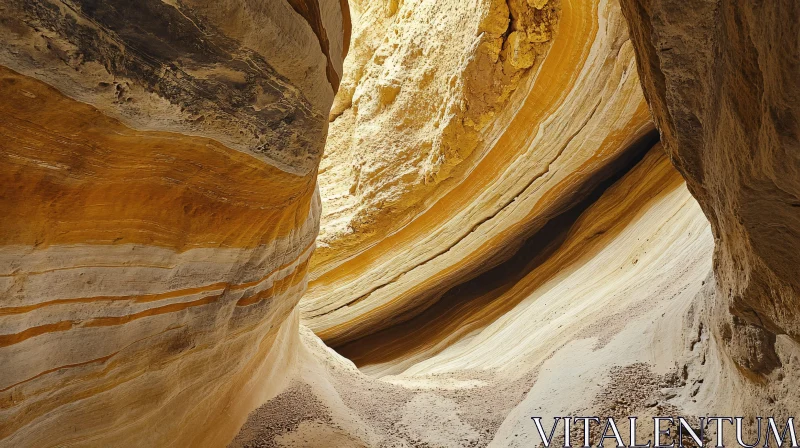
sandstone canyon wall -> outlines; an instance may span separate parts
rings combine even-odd
[[[0,151],[2,176],[0,250],[0,446],[461,447],[529,447],[540,442],[529,417],[575,415],[614,416],[627,434],[627,416],[684,415],[796,416],[800,408],[800,349],[797,326],[799,209],[800,10],[797,2],[632,0],[349,0],[229,0],[224,1],[0,0]]]
[[[232,438],[250,410],[278,391],[290,373],[298,336],[295,306],[306,287],[307,262],[314,246],[320,210],[315,178],[327,131],[327,115],[340,78],[347,16],[338,0],[306,1],[34,1],[0,1],[0,185],[0,438],[1,446],[222,446]]]
[[[331,134],[320,172],[324,215],[319,248],[312,261],[311,288],[301,304],[305,322],[329,344],[339,346],[410,319],[436,303],[442,295],[510,257],[548,221],[565,212],[617,172],[626,170],[657,140],[639,84],[632,49],[618,3],[603,1],[502,2],[485,0],[465,9],[460,2],[402,2],[396,11],[379,2],[357,2],[352,54],[348,59],[342,91],[335,103]],[[454,40],[421,37],[422,30],[455,29]],[[400,85],[391,102],[377,95],[385,85]],[[529,38],[523,46],[515,35]],[[520,68],[518,57],[530,61]]]
[[[362,369],[321,344],[312,333],[304,333],[305,360],[297,386],[253,413],[232,446],[253,446],[259,440],[270,440],[276,446],[326,446],[324,441],[335,440],[342,446],[528,447],[540,443],[529,416],[586,415],[614,416],[621,423],[630,414],[646,419],[655,415],[702,415],[710,409],[728,412],[753,398],[715,346],[699,319],[713,281],[709,279],[714,242],[707,219],[658,144],[642,160],[569,221],[561,221],[546,255],[524,249],[505,263],[448,294],[417,317],[337,348]]]
[[[716,238],[715,272],[718,283],[714,328],[739,366],[759,376],[768,375],[785,360],[786,353],[776,354],[776,337],[790,338],[795,345],[800,339],[800,274],[800,126],[798,122],[800,104],[800,4],[792,1],[752,2],[697,1],[688,6],[683,2],[622,0],[630,24],[645,92],[668,152],[710,220]]]
[[[361,444],[407,443],[440,446],[528,446],[538,440],[528,418],[532,415],[708,415],[795,415],[798,347],[791,337],[794,260],[792,191],[795,183],[797,50],[796,6],[779,2],[767,8],[706,2],[696,8],[663,2],[623,2],[631,34],[617,2],[507,2],[509,20],[500,45],[484,46],[492,36],[482,25],[501,8],[496,1],[479,4],[484,13],[450,11],[447,2],[354,3],[355,37],[343,90],[335,102],[331,132],[319,177],[324,199],[320,249],[311,261],[311,286],[301,305],[305,324],[361,369],[356,373],[336,353],[316,353],[324,368],[308,373],[309,382],[342,398],[328,401],[327,421],[357,429]],[[475,81],[508,91],[479,125],[466,131],[472,105],[487,97],[480,90],[432,87],[424,75],[440,60],[450,61],[454,45],[468,64],[448,64],[451,88]],[[515,67],[512,34],[520,29],[514,11],[537,11],[550,8],[546,38],[535,46],[530,67]],[[453,41],[415,38],[420,29],[450,29],[457,22]],[[448,112],[464,140],[449,141],[440,117]],[[645,96],[667,150],[656,144],[649,113],[644,114]],[[286,437],[312,436],[327,431],[311,425]],[[482,64],[488,48],[499,48],[493,70]],[[399,412],[375,403],[388,396]],[[483,33],[463,35],[466,23]],[[429,176],[431,155],[440,162]],[[258,433],[251,419],[248,434]]]

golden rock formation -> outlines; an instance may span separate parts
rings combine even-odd
[[[387,232],[402,227],[393,221],[407,222],[447,187],[439,185],[453,177],[462,177],[484,149],[478,147],[489,130],[493,117],[501,110],[524,76],[547,49],[558,18],[556,1],[534,8],[521,1],[480,0],[468,3],[420,1],[390,2],[351,2],[357,16],[353,51],[347,62],[341,93],[336,98],[332,112],[332,129],[322,167],[321,186],[328,210],[321,232],[317,261],[347,258],[354,246],[369,245]],[[430,39],[431,33],[448,32],[448,39]]]
[[[343,19],[339,1],[228,1],[220,3],[185,1],[11,1],[0,1],[0,185],[0,216],[0,445],[18,447],[73,446],[222,446],[233,437],[249,411],[280,390],[289,369],[298,332],[295,306],[306,286],[306,271],[318,227],[319,209],[316,174],[344,52]]]
[[[799,126],[800,8],[797,2],[634,0],[349,0],[139,0],[0,0],[0,213],[0,446],[461,447],[529,447],[541,443],[531,417],[594,415],[615,418],[626,435],[629,416],[796,416],[800,401],[800,351],[797,313],[800,224]],[[749,419],[744,438],[753,440],[755,428]]]
[[[434,304],[447,290],[479,275],[511,256],[526,240],[651,146],[656,137],[637,77],[633,52],[617,2],[579,1],[546,3],[545,10],[516,0],[507,6],[487,1],[477,10],[443,2],[417,2],[433,10],[406,1],[389,27],[377,1],[357,17],[347,75],[342,92],[335,103],[350,103],[347,89],[374,93],[391,73],[411,64],[396,100],[389,106],[367,93],[353,96],[352,104],[335,118],[320,173],[324,215],[319,250],[313,260],[311,289],[301,304],[305,322],[327,342],[335,347],[407,320]],[[525,25],[531,34],[537,26],[550,39],[532,45],[537,62],[527,70],[510,68],[512,42],[505,40],[494,64],[484,63],[488,28],[512,36]],[[420,138],[440,140],[433,148],[451,145],[468,151],[453,160],[452,167],[431,178]],[[462,69],[446,56],[460,41],[413,38],[426,28],[468,29],[467,50],[456,49],[467,62]],[[425,82],[425,67],[439,67],[440,60],[448,61],[444,68],[455,72],[433,78],[454,85],[456,90]],[[449,138],[443,115],[450,116],[458,138],[470,136],[468,145]],[[487,95],[469,85],[478,83],[508,92],[499,96]],[[388,28],[386,37],[364,37],[365,31]],[[466,105],[451,113],[446,112],[452,100]],[[481,121],[472,133],[458,127]],[[402,48],[389,58],[381,55],[393,47]],[[383,44],[373,51],[375,39]]]
[[[557,220],[550,247],[537,250],[528,246],[511,259],[442,300],[412,320],[343,346],[339,350],[362,366],[360,371],[309,333],[304,333],[305,358],[298,385],[253,413],[232,446],[244,446],[257,440],[275,440],[278,446],[325,446],[327,440],[337,440],[340,446],[470,446],[523,447],[538,444],[538,436],[529,416],[592,415],[614,416],[621,422],[630,414],[645,418],[655,415],[700,415],[707,409],[730,409],[729,396],[720,397],[719,391],[743,389],[732,378],[708,372],[728,372],[699,320],[702,296],[713,284],[707,282],[714,243],[708,221],[658,144],[638,164],[568,220]],[[283,431],[269,429],[279,411],[291,414],[292,405],[306,413],[295,413]]]

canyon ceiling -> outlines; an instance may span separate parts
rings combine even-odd
[[[540,441],[530,416],[589,415],[613,416],[698,415],[796,416],[800,405],[800,2],[790,0],[237,0],[0,0],[0,447],[86,446],[397,447],[535,446]]]

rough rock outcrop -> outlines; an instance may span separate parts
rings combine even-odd
[[[717,309],[711,313],[716,333],[738,366],[758,375],[770,374],[788,354],[776,354],[776,338],[785,334],[796,344],[800,341],[800,85],[800,3],[791,0],[730,2],[710,0],[688,2],[666,0],[622,1],[633,37],[644,89],[667,151],[711,222],[716,241],[715,268],[717,283]]]
[[[0,446],[220,446],[232,438],[250,410],[280,390],[292,364],[298,332],[295,306],[306,285],[307,266],[318,228],[319,204],[315,177],[327,130],[327,116],[341,73],[344,50],[342,4],[338,1],[174,1],[0,0],[0,216]]]
[[[332,112],[332,128],[321,170],[321,188],[326,199],[326,214],[314,263],[319,264],[328,258],[340,259],[362,246],[384,237],[418,214],[425,205],[450,188],[443,184],[450,178],[460,178],[481,154],[480,144],[496,114],[500,112],[525,75],[540,66],[558,24],[559,0],[530,5],[523,0],[477,0],[466,3],[414,0],[401,2],[351,1],[357,17],[352,54],[347,60],[341,93],[337,95]],[[431,38],[431,33],[446,33],[446,39]]]

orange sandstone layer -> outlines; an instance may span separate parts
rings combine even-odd
[[[248,412],[282,389],[295,370],[298,335],[296,304],[307,286],[308,261],[313,250],[321,210],[315,177],[331,104],[345,49],[342,3],[337,0],[315,2],[316,8],[296,12],[288,3],[236,1],[218,5],[156,1],[13,1],[0,2],[0,184],[0,216],[0,446],[222,446],[232,439]]]
[[[144,244],[172,249],[180,252],[199,247],[251,248],[288,236],[308,217],[315,186],[314,174],[304,177],[290,174],[212,140],[151,131],[135,131],[86,104],[75,101],[42,83],[0,67],[0,94],[5,100],[0,105],[0,114],[7,118],[0,124],[0,153],[4,158],[0,179],[6,192],[0,205],[6,211],[0,244],[33,246],[43,249],[53,245],[86,244]],[[241,232],[241,222],[251,223],[247,232]]]
[[[434,304],[448,289],[470,280],[513,255],[526,239],[589,193],[605,179],[630,162],[635,152],[653,142],[652,126],[636,73],[633,53],[618,3],[601,1],[564,1],[557,3],[557,26],[533,69],[526,73],[513,93],[486,124],[470,157],[459,165],[416,208],[412,218],[390,222],[361,222],[358,227],[369,236],[351,248],[348,242],[323,237],[321,245],[329,245],[334,256],[316,255],[312,262],[310,290],[301,304],[304,321],[329,344],[338,346],[408,320]],[[323,161],[320,184],[335,184],[342,177]],[[389,144],[397,135],[390,127],[383,130],[370,130]],[[364,51],[356,37],[351,55]],[[492,73],[482,73],[484,83],[493,83]],[[415,20],[410,11],[402,16],[407,22]],[[402,178],[388,177],[385,182],[403,182]],[[495,2],[486,2],[487,15]],[[412,84],[402,88],[412,90],[417,88]]]

